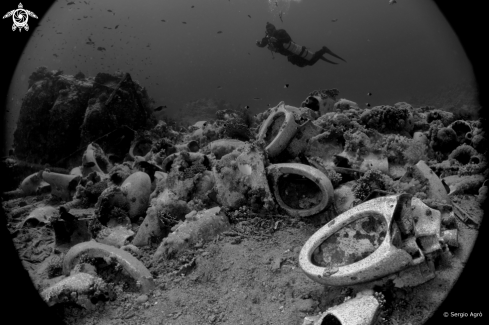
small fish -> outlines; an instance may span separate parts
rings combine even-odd
[[[91,161],[93,162],[88,162],[84,164],[83,163],[83,167],[88,168],[94,167],[95,166],[95,162]]]
[[[217,34],[221,34],[222,32],[223,31],[218,31]]]
[[[166,22],[166,20],[161,20],[162,22]]]
[[[218,86],[217,89],[222,89],[222,86]]]
[[[243,108],[248,109],[251,107],[247,105]]]
[[[117,29],[119,26],[120,25],[116,25],[114,29]]]
[[[367,96],[372,96],[372,94],[373,93],[369,92],[368,91]]]
[[[101,51],[105,51],[107,50],[103,47],[98,47],[97,50]]]
[[[285,84],[284,87],[284,88],[288,88],[289,86],[289,84]]]
[[[333,19],[330,21],[334,22],[338,21],[338,19]]]
[[[159,106],[154,109],[154,111],[160,111],[164,109],[164,108],[168,108],[167,107],[166,105],[161,105],[163,106]]]
[[[58,57],[58,55],[57,54],[53,54],[53,56]]]
[[[276,6],[278,7],[278,3],[279,2],[275,1]]]
[[[389,3],[391,5],[395,4],[398,2],[395,0],[390,0]]]
[[[196,6],[191,6],[191,8],[194,8]]]
[[[107,10],[109,12],[113,12],[111,10]]]
[[[371,106],[369,103],[366,103],[367,108],[368,107],[372,107]]]
[[[67,3],[67,5],[72,5],[76,3],[74,2],[71,2]]]
[[[258,97],[254,97],[256,98],[253,98],[253,100],[260,100],[262,99]]]
[[[248,55],[252,55],[249,53],[248,51]]]
[[[252,16],[248,15],[249,18],[252,18],[250,17]]]
[[[279,17],[283,24],[282,16],[283,12],[282,14],[282,10],[281,12],[280,10]]]
[[[188,24],[186,22],[182,22],[184,24]]]

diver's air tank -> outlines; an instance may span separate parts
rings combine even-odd
[[[307,49],[304,48],[296,43],[291,41],[290,43],[285,43],[283,46],[286,50],[307,60],[311,60],[313,56],[313,53]]]

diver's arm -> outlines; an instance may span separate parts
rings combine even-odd
[[[265,47],[268,43],[268,39],[269,38],[265,37],[260,41],[257,40],[256,43],[257,46],[263,48],[261,47]]]

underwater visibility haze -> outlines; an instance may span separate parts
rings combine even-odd
[[[117,70],[128,73],[144,87],[157,106],[167,105],[167,113],[177,114],[186,103],[205,98],[224,100],[233,106],[248,107],[256,114],[283,101],[297,107],[309,92],[316,89],[337,88],[340,92],[340,97],[371,106],[389,104],[432,93],[441,87],[461,82],[473,83],[472,67],[454,32],[433,2],[422,0],[398,1],[392,5],[386,0],[230,0],[158,0],[76,1],[61,0],[56,2],[44,17],[39,17],[40,25],[30,32],[32,36],[19,63],[11,84],[7,105],[7,142],[11,145],[22,98],[26,92],[29,75],[39,66],[73,75],[80,71],[87,76],[94,76],[99,72],[113,73]],[[286,57],[255,45],[255,41],[264,38],[267,21],[274,24],[277,29],[285,29],[295,43],[305,46],[313,52],[325,46],[348,62],[344,63],[328,54],[327,58],[339,63],[335,65],[320,60],[315,66],[298,67],[288,62]]]

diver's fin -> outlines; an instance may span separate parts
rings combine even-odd
[[[338,63],[331,61],[330,61],[325,58],[321,56],[320,59],[324,61],[329,63],[337,65],[336,64]]]
[[[342,58],[334,53],[326,47],[324,45],[323,48],[324,49],[327,51],[325,52],[345,62],[348,62]]]

